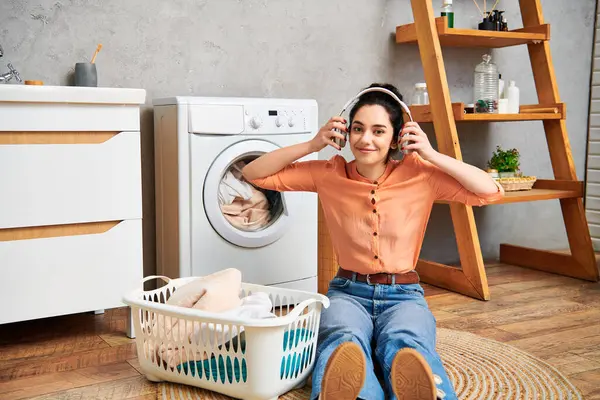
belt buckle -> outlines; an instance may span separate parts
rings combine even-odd
[[[366,274],[366,283],[369,285],[377,285],[377,283],[371,283],[370,279],[370,275],[372,274]]]

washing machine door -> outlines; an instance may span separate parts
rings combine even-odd
[[[252,186],[241,177],[241,168],[252,160],[263,154],[281,147],[264,140],[246,140],[232,144],[219,154],[208,169],[203,188],[203,200],[205,212],[214,230],[224,239],[237,246],[248,248],[262,247],[270,244],[281,238],[288,231],[290,220],[289,209],[293,209],[294,196],[289,196],[285,193],[270,191]]]

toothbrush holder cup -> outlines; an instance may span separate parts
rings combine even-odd
[[[95,63],[84,62],[80,62],[75,64],[75,72],[74,76],[75,86],[97,87],[97,71]]]

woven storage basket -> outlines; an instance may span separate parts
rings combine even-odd
[[[533,186],[537,179],[533,176],[523,176],[525,177],[520,177],[500,178],[496,180],[501,184],[505,191],[513,191],[530,190]]]

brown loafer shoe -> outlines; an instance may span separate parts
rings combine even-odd
[[[393,361],[391,371],[391,380],[394,393],[399,400],[436,400],[437,392],[433,373],[430,367],[422,355],[412,348],[405,348],[398,351]]]
[[[364,384],[366,377],[366,361],[365,356],[360,346],[353,342],[344,342],[336,348],[329,358],[323,377],[321,388],[320,400],[356,400]]]

